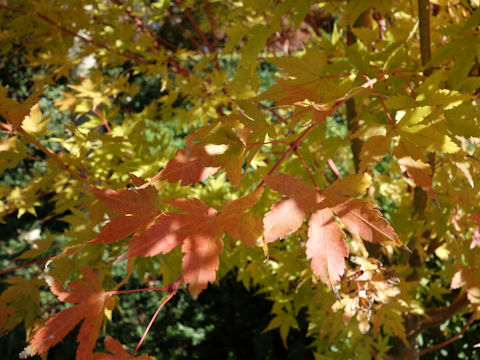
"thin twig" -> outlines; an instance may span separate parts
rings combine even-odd
[[[160,45],[156,39],[157,39],[151,32],[143,23],[133,12],[130,7],[126,6],[125,11],[129,17],[133,20],[138,29],[142,32],[148,37],[152,39],[154,47],[159,50],[164,50]],[[188,76],[190,72],[186,69],[180,66],[180,65],[177,61],[170,57],[167,58],[168,63],[174,67],[178,72],[185,76]],[[175,50],[179,49],[177,46],[162,38],[158,37],[158,40]],[[121,6],[124,4],[119,0],[113,0],[115,4]]]
[[[25,264],[20,265],[7,269],[0,271],[0,275],[3,275],[16,270],[22,268],[35,264],[44,263],[53,257],[44,257],[46,258],[39,259],[25,263]]]
[[[50,149],[46,147],[37,139],[27,132],[20,126],[17,130],[26,140],[33,144],[46,155],[52,159],[59,166],[66,171],[76,179],[86,186],[88,188],[90,188],[90,184],[78,173],[62,160],[62,158],[56,153]]]
[[[368,87],[376,93],[388,118],[393,128],[396,128],[396,125],[387,109],[385,104],[383,100],[378,91],[373,86],[374,83],[378,81],[377,79],[371,79],[367,76],[362,74],[361,76],[365,78],[368,81],[360,87]]]
[[[442,348],[455,341],[462,336],[469,327],[474,320],[476,316],[476,311],[475,309],[473,313],[471,316],[464,327],[460,330],[460,332],[451,338],[445,341],[427,348],[420,351],[419,356],[422,356],[432,351]]]
[[[184,13],[194,28],[197,33],[198,33],[204,44],[209,50],[210,53],[212,53],[212,49],[211,45],[203,32],[200,28],[198,24],[192,16],[189,10],[185,8]]]
[[[259,145],[276,144],[281,144],[290,145],[291,143],[291,142],[284,140],[274,140],[272,141],[262,142],[246,143],[246,146],[255,146]]]
[[[178,287],[183,277],[183,275],[182,275],[173,283],[168,286],[167,287],[169,291],[170,295],[163,301],[157,309],[150,321],[142,336],[137,345],[132,355],[134,357],[138,350],[142,344],[151,327],[152,326],[155,319],[160,311],[165,305],[167,303],[171,300],[176,293],[178,289]]]
[[[312,124],[295,140],[291,142],[290,146],[287,150],[282,156],[275,164],[270,170],[267,175],[272,175],[281,164],[288,156],[290,153],[296,149],[304,138],[314,129],[317,124]],[[257,189],[262,186],[265,182],[264,178],[259,184],[257,187]]]
[[[186,37],[202,52],[205,53],[205,51],[201,45],[194,39],[180,22],[176,24],[180,30],[184,32]],[[174,17],[171,12],[167,9],[166,12],[168,17],[171,19]]]
[[[300,160],[302,164],[306,170],[309,176],[317,191],[320,191],[320,189],[315,180],[306,163],[299,153],[297,148],[294,148],[294,152]]]
[[[342,177],[338,169],[335,164],[331,158],[330,157],[327,161],[327,164],[330,169],[337,179],[340,180],[342,179]]]
[[[111,132],[111,129],[107,120],[104,115],[96,111],[93,107],[89,110],[93,113],[98,116],[103,120],[103,124],[104,124],[108,132]]]
[[[148,291],[159,291],[168,290],[170,285],[166,285],[168,286],[160,287],[142,288],[138,289],[126,290],[114,290],[106,292],[106,295],[113,295],[128,294],[137,292]]]
[[[218,40],[215,34],[215,21],[213,16],[211,10],[210,4],[208,0],[204,0],[205,8],[209,22],[210,22],[211,29],[214,45],[215,54],[217,53],[218,49]]]

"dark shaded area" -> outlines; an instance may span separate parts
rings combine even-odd
[[[234,273],[230,273],[216,286],[211,286],[201,294],[196,301],[181,290],[160,313],[139,352],[149,354],[158,359],[174,359],[178,360],[189,359],[259,359],[313,359],[312,352],[308,347],[311,340],[305,336],[307,323],[302,313],[299,320],[301,331],[292,330],[288,338],[288,349],[284,348],[278,331],[263,332],[270,320],[269,315],[272,303],[263,296],[255,295],[253,291],[248,291],[237,281]],[[112,336],[121,340],[131,353],[143,331],[161,300],[162,293],[151,293],[143,292],[121,297],[123,314],[115,309],[112,323],[107,324],[107,332]],[[3,359],[16,359],[25,346],[25,331],[22,325],[0,338],[0,351]],[[76,339],[79,325],[49,352],[48,359],[57,360],[74,359],[77,346]],[[102,334],[97,344],[97,352],[105,351],[102,345]],[[139,285],[132,281],[131,287]]]

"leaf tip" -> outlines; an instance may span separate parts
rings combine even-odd
[[[22,359],[26,359],[26,358],[34,356],[36,353],[33,349],[31,345],[27,345],[19,354],[19,358]]]

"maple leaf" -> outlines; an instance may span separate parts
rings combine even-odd
[[[432,188],[432,180],[431,175],[432,173],[430,164],[427,164],[420,160],[415,160],[410,157],[404,157],[399,159],[399,165],[417,185],[421,187],[430,197],[434,197],[435,194]]]
[[[108,336],[104,341],[105,346],[109,352],[113,353],[111,354],[101,353],[97,353],[93,355],[93,360],[135,360],[133,359],[140,360],[154,360],[154,358],[145,354],[135,357],[131,355],[123,348],[122,344],[118,340]]]
[[[360,155],[360,162],[359,166],[361,172],[371,167],[375,163],[379,161],[385,156],[389,149],[391,141],[391,137],[379,136],[373,136],[366,140],[363,144],[361,148]]]
[[[212,158],[206,151],[203,145],[196,144],[192,144],[183,149],[178,151],[175,158],[169,161],[161,172],[160,178],[172,182],[181,181],[181,186],[191,185],[199,181],[203,181],[218,172],[220,166],[215,166],[214,160]]]
[[[42,93],[41,91],[35,93],[31,95],[22,103],[12,100],[6,97],[8,93],[8,89],[0,85],[0,115],[10,123],[13,125],[13,129],[17,129],[28,114],[30,113],[30,109],[37,103]]]
[[[313,272],[325,283],[331,288],[339,281],[345,270],[345,265],[344,258],[348,257],[349,252],[346,244],[344,240],[345,235],[338,225],[330,209],[317,209],[312,215],[309,222],[308,239],[306,246],[306,250],[307,258],[312,259],[311,266]]]
[[[470,268],[461,264],[458,268],[459,269],[454,275],[452,279],[451,286],[452,289],[456,289],[464,286],[466,287],[467,297],[471,304],[476,304],[480,303],[480,283],[478,273],[478,271],[474,271]]]
[[[472,241],[470,247],[470,249],[472,249],[476,247],[480,242],[480,225],[475,231],[473,235]],[[472,214],[474,215],[470,215],[470,218],[479,224],[480,224],[480,214]]]
[[[227,177],[231,183],[236,184],[240,182],[246,147],[247,139],[251,131],[238,121],[234,119],[223,119],[222,123],[218,121],[200,129],[186,138],[187,144],[186,148],[178,151],[175,158],[169,161],[160,173],[160,178],[172,182],[181,181],[182,186],[193,184],[199,181],[205,181],[208,177],[217,173],[220,168],[223,168],[226,172]]]
[[[83,282],[75,281],[70,282],[65,290],[63,289],[60,281],[55,279],[50,281],[50,289],[57,297],[62,302],[79,304],[63,310],[48,320],[42,328],[30,339],[29,344],[24,350],[21,355],[23,358],[43,353],[63,339],[79,322],[83,321],[78,334],[77,339],[79,343],[76,354],[76,360],[90,360],[103,321],[105,308],[112,310],[114,306],[114,299],[106,294],[98,277],[93,270],[87,267],[82,267],[83,278]]]
[[[159,204],[157,191],[152,186],[147,186],[146,188],[138,190],[132,189],[122,189],[118,190],[93,188],[89,190],[96,198],[102,202],[109,208],[123,215],[118,217],[114,217],[100,229],[100,233],[93,239],[88,242],[90,244],[103,242],[107,244],[122,239],[131,234],[135,233],[131,241],[135,242],[140,240],[144,232],[152,226],[156,218],[162,214],[162,211]],[[131,174],[130,176],[135,185],[142,185],[144,181]]]
[[[128,256],[154,256],[160,253],[167,253],[178,245],[182,244],[182,250],[185,254],[182,261],[183,277],[185,283],[189,284],[189,291],[195,297],[211,282],[215,280],[219,262],[218,256],[223,250],[222,236],[226,231],[234,238],[249,246],[253,246],[261,235],[262,231],[261,220],[246,212],[245,211],[253,206],[258,201],[262,194],[263,189],[257,189],[250,194],[226,204],[220,212],[197,199],[187,199],[183,198],[163,201],[183,211],[182,213],[168,213],[157,220],[156,224],[146,231],[141,240],[129,247]]]
[[[343,223],[353,232],[357,234],[363,239],[370,242],[380,244],[400,246],[403,246],[396,233],[379,211],[374,208],[372,204],[358,199],[350,199],[334,207],[333,210]]]
[[[402,170],[406,172],[409,177],[413,180],[415,184],[424,190],[430,198],[435,199],[435,194],[432,185],[432,170],[431,165],[425,162],[425,157],[422,153],[423,149],[419,150],[417,145],[405,141],[405,139],[402,139],[394,151],[394,155],[398,158],[398,163]]]
[[[265,182],[273,189],[289,197],[288,199],[282,200],[274,204],[269,212],[267,212],[263,220],[265,241],[269,243],[286,236],[298,230],[302,224],[307,218],[311,209],[315,205],[316,199],[316,191],[303,180],[286,174],[281,174],[277,175],[269,175],[265,177]]]
[[[266,242],[271,242],[297,231],[310,214],[311,208],[315,209],[310,219],[309,224],[307,247],[307,257],[312,260],[311,265],[312,271],[325,283],[333,289],[345,271],[344,257],[348,257],[348,250],[345,240],[345,235],[337,223],[333,215],[334,212],[352,233],[356,233],[365,240],[370,242],[403,246],[397,235],[386,219],[381,217],[381,213],[368,203],[351,197],[365,192],[371,182],[371,177],[367,174],[359,174],[340,179],[324,190],[318,192],[301,179],[285,174],[280,175],[269,175],[265,177],[265,182],[273,189],[289,197],[275,203],[264,218],[264,234]]]
[[[15,314],[15,310],[7,305],[3,298],[1,296],[0,299],[0,330],[5,330],[5,326],[9,317],[14,315]],[[1,335],[1,331],[0,332]]]

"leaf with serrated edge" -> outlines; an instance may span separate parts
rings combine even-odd
[[[222,232],[217,229],[213,221],[196,229],[195,233],[190,234],[183,243],[182,250],[185,254],[182,261],[183,279],[189,286],[189,291],[195,299],[200,292],[206,288],[209,283],[214,281],[216,277],[216,271],[219,265],[219,255],[223,249],[223,243],[221,239]]]
[[[56,295],[59,300],[69,303],[77,303],[79,304],[62,311],[48,320],[44,326],[37,332],[29,342],[29,346],[22,352],[23,356],[31,356],[44,353],[64,338],[80,321],[84,320],[81,326],[77,339],[79,343],[76,355],[76,360],[90,360],[104,317],[104,310],[107,305],[110,309],[111,302],[111,298],[107,296],[97,276],[92,269],[82,266],[83,282],[73,281],[69,283],[66,289],[61,288],[61,283],[57,280],[50,281],[50,289]]]
[[[358,234],[363,239],[370,242],[387,245],[389,244],[399,246],[403,245],[398,236],[388,222],[377,209],[373,208],[373,205],[367,202],[357,199],[351,199],[336,206],[332,209],[335,213],[351,232]]]
[[[371,184],[372,177],[367,173],[357,174],[348,176],[344,178],[338,180],[331,184],[325,191],[325,195],[328,196],[328,194],[340,195],[345,196],[354,196],[363,195],[368,188]]]
[[[113,354],[97,353],[93,355],[93,360],[154,360],[154,358],[144,354],[137,357],[134,357],[125,350],[122,345],[118,340],[108,336],[104,341],[105,346],[109,352]]]
[[[178,151],[175,158],[169,161],[161,172],[161,179],[171,182],[181,181],[181,185],[184,186],[193,184],[199,181],[203,181],[218,172],[219,167],[214,165],[212,158],[201,145],[194,144],[187,149],[183,149]]]
[[[340,228],[332,214],[331,210],[326,208],[317,210],[313,213],[309,221],[308,240],[306,246],[306,250],[307,258],[312,259],[311,266],[313,273],[319,277],[321,281],[328,285],[331,289],[339,281],[345,270],[345,259],[349,254],[347,245],[344,240],[345,235]]]
[[[196,226],[198,219],[192,219],[189,215],[181,214],[170,214],[172,215],[160,217],[153,226],[146,230],[139,240],[129,246],[128,253],[128,257],[141,256],[147,257],[157,255],[161,253],[167,254],[182,242],[186,235],[185,232],[189,226]]]
[[[130,189],[125,189],[117,190],[92,188],[90,190],[95,197],[106,205],[111,209],[122,215],[118,217],[114,217],[100,229],[100,233],[93,239],[88,242],[90,244],[101,242],[108,243],[123,239],[133,233],[138,237],[150,227],[154,224],[156,218],[162,214],[162,210],[159,204],[157,191],[151,185],[141,190]],[[135,185],[142,185],[146,181],[133,175],[129,175]]]
[[[244,213],[246,214],[241,214],[235,217],[230,217],[228,222],[225,222],[224,225],[225,231],[229,233],[231,237],[242,242],[245,246],[255,246],[258,240],[261,236],[263,232],[263,227],[262,220],[255,217],[249,213]]]
[[[480,283],[479,278],[476,272],[472,269],[463,265],[458,266],[459,270],[455,273],[452,279],[451,286],[452,289],[456,289],[465,286],[467,294],[468,300],[473,304],[480,304]]]
[[[90,244],[101,242],[108,244],[120,240],[141,229],[148,228],[148,225],[153,221],[150,217],[134,216],[120,216],[112,219],[100,229],[100,233],[93,239],[88,242]]]
[[[313,204],[307,204],[294,198],[290,198],[278,202],[273,205],[270,211],[266,213],[263,220],[265,241],[269,243],[285,237],[299,229],[302,224],[307,218]]]
[[[274,204],[269,212],[265,214],[263,221],[264,225],[264,233],[266,242],[268,243],[284,237],[298,230],[302,224],[307,218],[311,208],[315,205],[317,194],[316,190],[301,179],[285,174],[271,175],[265,176],[265,182],[273,189],[284,195],[289,196],[289,199],[282,200]]]
[[[310,198],[315,200],[316,190],[312,186],[308,185],[305,181],[300,178],[296,177],[286,174],[277,174],[273,175],[268,175],[264,177],[265,182],[274,190],[280,193],[289,197]]]

